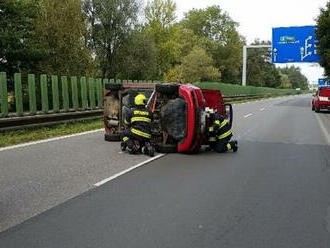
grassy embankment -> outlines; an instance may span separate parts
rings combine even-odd
[[[25,129],[14,131],[8,131],[0,133],[0,147],[2,147],[28,142],[45,139],[54,137],[61,136],[78,133],[102,128],[104,123],[100,120],[93,120],[91,121],[83,121],[74,123],[62,124],[50,127],[37,128],[33,129]]]

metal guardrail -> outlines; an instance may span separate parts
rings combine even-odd
[[[60,124],[86,120],[101,119],[102,117],[103,109],[96,109],[98,110],[81,111],[58,113],[54,113],[38,115],[17,117],[1,118],[0,121],[0,132],[22,129],[34,128],[50,126]]]

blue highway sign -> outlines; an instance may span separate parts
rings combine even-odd
[[[273,28],[272,33],[272,63],[298,63],[307,62],[311,63],[320,61],[320,57],[317,53],[316,48],[318,42],[315,37],[315,32],[316,26],[303,26],[299,27],[287,27]]]
[[[322,79],[318,79],[318,86],[330,86],[330,82],[326,79],[324,78],[320,78]]]

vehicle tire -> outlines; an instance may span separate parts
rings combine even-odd
[[[107,83],[109,84],[105,84],[105,89],[107,90],[114,91],[118,91],[123,89],[122,84],[112,83]]]
[[[104,138],[106,142],[107,141],[111,141],[109,142],[117,141],[121,141],[121,135],[119,134],[105,134]]]
[[[318,113],[320,112],[320,108],[315,107],[315,112]]]
[[[315,109],[314,105],[312,105],[312,111],[316,110]]]
[[[155,147],[156,151],[160,153],[176,153],[177,151],[177,145],[175,144],[157,144]]]
[[[156,87],[156,92],[157,92],[170,95],[171,94],[176,94],[178,93],[179,85],[173,84],[157,84]]]

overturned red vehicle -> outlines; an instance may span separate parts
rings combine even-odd
[[[104,98],[104,114],[105,140],[110,141],[120,141],[120,135],[125,128],[123,121],[128,110],[134,106],[134,98],[137,94],[142,93],[148,97],[147,107],[154,113],[154,121],[152,129],[152,141],[155,145],[156,151],[164,153],[176,152],[189,153],[195,153],[199,151],[202,145],[206,144],[207,140],[205,136],[205,132],[209,125],[205,110],[207,108],[212,109],[224,116],[229,120],[231,126],[233,118],[232,106],[224,103],[221,92],[217,90],[201,89],[195,86],[187,84],[170,84],[128,83],[118,84],[113,83],[106,84]]]

